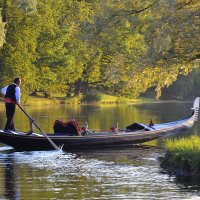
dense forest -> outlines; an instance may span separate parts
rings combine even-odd
[[[14,77],[21,77],[23,94],[28,95],[41,91],[48,97],[57,92],[64,92],[69,96],[73,94],[78,97],[81,93],[85,94],[92,88],[111,94],[128,97],[137,97],[151,88],[155,89],[156,96],[160,97],[163,91],[163,96],[169,96],[170,90],[175,96],[175,90],[179,91],[179,95],[183,97],[188,95],[200,86],[200,44],[200,0],[194,0],[73,0],[0,0],[1,13],[0,26],[0,86],[10,83]],[[183,76],[189,75],[193,81],[184,80]],[[178,85],[184,85],[185,91],[181,93]],[[172,89],[166,90],[170,85]],[[173,83],[177,84],[173,89]]]

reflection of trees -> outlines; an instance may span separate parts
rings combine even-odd
[[[82,113],[85,117],[87,120],[91,129],[109,129],[112,125],[114,123],[119,122],[119,128],[124,128],[129,125],[135,122],[146,123],[150,122],[149,121],[149,117],[150,117],[154,116],[153,112],[146,110],[142,110],[136,105],[106,105],[102,106],[94,106],[92,110],[90,106],[86,107],[82,107]],[[157,118],[156,115],[154,119]]]
[[[1,118],[0,123],[0,129],[3,129],[5,126],[6,121],[5,112],[5,108],[4,107],[0,105],[0,120]]]
[[[85,105],[73,107],[71,106],[50,107],[48,107],[49,109],[38,108],[34,111],[30,110],[30,115],[35,118],[38,123],[43,129],[46,132],[53,132],[53,124],[56,119],[61,119],[65,121],[72,119],[77,119],[82,125],[86,120],[89,124],[89,128],[94,129],[101,129],[105,130],[110,129],[113,123],[119,122],[119,128],[124,128],[134,122],[148,123],[151,116],[156,122],[158,117],[154,115],[155,110],[144,109],[137,105],[118,105],[115,104],[111,105]],[[16,118],[16,124],[20,125],[19,130],[28,130],[29,126],[27,117],[21,112],[17,112]]]
[[[61,106],[57,106],[36,107],[35,110],[29,107],[28,111],[32,117],[34,117],[38,124],[44,131],[48,133],[53,132],[53,124],[56,119],[60,119],[65,121],[69,121],[71,119],[77,119],[82,125],[86,120],[89,124],[89,129],[97,129],[108,130],[114,123],[119,122],[119,128],[124,128],[134,122],[145,123],[143,124],[149,123],[150,117],[153,119],[154,123],[160,123],[172,121],[176,120],[190,114],[190,108],[193,102],[185,103],[167,102],[169,103],[149,103],[125,105],[125,104],[99,105],[91,105]],[[29,119],[20,111],[16,113],[16,123],[19,127],[17,129],[25,131],[29,130]]]
[[[19,199],[18,186],[16,182],[16,174],[15,169],[14,158],[10,156],[9,155],[6,159],[5,164],[6,162],[5,167],[5,178],[4,185],[5,189],[4,192],[4,196],[6,199],[13,200]]]

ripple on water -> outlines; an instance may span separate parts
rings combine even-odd
[[[88,154],[82,153],[68,153],[53,151],[47,152],[14,152],[9,154],[1,153],[0,156],[0,165],[4,170],[6,169],[5,165],[12,165],[15,178],[15,184],[22,189],[17,191],[20,192],[21,198],[27,199],[31,196],[35,198],[44,199],[50,196],[55,199],[91,199],[91,196],[97,199],[167,199],[173,197],[173,199],[185,199],[190,198],[191,192],[184,190],[180,190],[179,184],[175,184],[175,177],[169,177],[168,175],[159,173],[160,169],[159,164],[156,158],[159,154],[149,151],[144,154],[139,152],[137,156],[135,151],[127,153],[127,151],[121,151],[101,152]],[[3,172],[0,179],[3,184],[4,181]],[[2,184],[2,192],[5,188],[6,185]]]

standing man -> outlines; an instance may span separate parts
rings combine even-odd
[[[10,130],[15,131],[13,120],[15,111],[16,104],[20,104],[20,95],[21,97],[20,89],[21,79],[19,78],[15,78],[14,81],[14,83],[7,86],[1,89],[2,94],[6,95],[5,96],[5,100],[6,114],[7,120],[6,125],[4,129],[4,131],[8,131]]]

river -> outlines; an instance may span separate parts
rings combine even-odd
[[[51,151],[41,152],[14,152],[11,148],[4,145],[0,145],[0,199],[8,199],[12,200],[16,199],[25,200],[51,199],[62,200],[66,199],[83,200],[99,199],[103,200],[112,199],[153,199],[200,199],[200,181],[166,174],[159,166],[159,157],[163,156],[165,152],[164,145],[166,138],[147,143],[146,145],[140,145],[123,148],[118,148],[95,150],[91,150],[64,152]],[[65,121],[72,119],[77,119],[82,124],[87,121],[90,129],[101,129],[106,130],[110,128],[114,123],[119,122],[119,127],[123,128],[134,122],[148,123],[150,116],[155,123],[166,122],[172,121],[186,116],[191,113],[192,102],[170,102],[158,103],[151,103],[123,105],[81,105],[73,106],[69,105],[34,107],[25,107],[26,111],[33,117],[41,128],[47,133],[53,132],[53,124],[56,119],[61,119]],[[15,118],[15,128],[26,132],[29,128],[29,123],[26,116],[17,108]],[[172,137],[187,137],[193,134],[197,134],[200,126],[198,121],[191,130],[180,133]],[[0,109],[0,129],[3,129],[6,121],[4,108]]]

